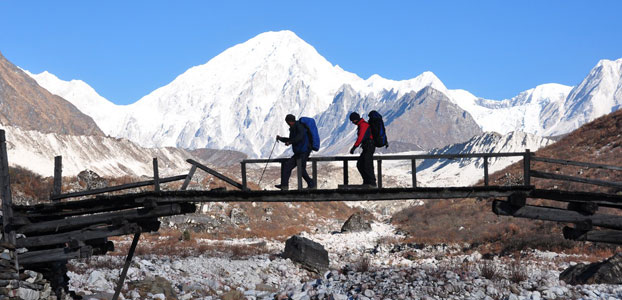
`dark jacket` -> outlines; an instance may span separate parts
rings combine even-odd
[[[293,126],[289,127],[289,138],[281,137],[278,139],[282,142],[291,144],[293,152],[298,154],[303,153],[311,152],[311,146],[309,142],[308,132],[306,128],[300,121],[296,121]]]

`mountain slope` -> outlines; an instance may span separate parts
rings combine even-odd
[[[65,99],[77,107],[80,111],[93,118],[93,119],[104,133],[110,133],[113,126],[118,123],[124,114],[124,106],[118,106],[108,100],[100,95],[89,85],[83,81],[79,80],[64,81],[52,74],[46,71],[38,74],[33,74],[27,71],[23,71],[37,81],[40,86],[45,87],[48,91]]]
[[[37,130],[43,132],[76,135],[103,135],[101,131],[91,118],[78,110],[75,106],[58,96],[52,94],[47,90],[41,87],[28,75],[4,58],[0,52],[0,124],[14,126],[29,130]]]

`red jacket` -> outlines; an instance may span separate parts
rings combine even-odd
[[[357,135],[358,136],[356,141],[354,145],[354,147],[358,147],[363,141],[363,140],[372,138],[371,131],[372,130],[368,130],[369,126],[369,125],[365,120],[361,118],[357,124],[358,128]]]

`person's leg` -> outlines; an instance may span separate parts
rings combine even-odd
[[[376,179],[373,166],[373,155],[375,151],[375,146],[371,143],[368,142],[363,145],[363,152],[362,156],[364,156],[364,160],[363,167],[365,175],[364,179],[364,183],[374,185],[376,184]]]
[[[288,188],[289,179],[291,175],[292,170],[296,167],[296,159],[297,159],[296,155],[294,155],[286,160],[286,161],[282,163],[281,168],[281,185],[280,183],[281,188]]]
[[[358,157],[356,166],[363,180],[363,184],[367,183],[366,182],[366,176],[364,166],[364,152],[361,152],[360,156]]]
[[[301,159],[302,172],[302,176],[303,178],[306,182],[309,188],[310,187],[315,187],[314,183],[312,179],[309,175],[306,169],[306,164],[310,155],[310,152],[299,155]]]

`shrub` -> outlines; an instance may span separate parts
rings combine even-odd
[[[510,263],[509,268],[509,280],[515,283],[519,283],[526,280],[528,277],[526,269],[522,266],[520,259],[515,259]]]
[[[499,274],[499,270],[492,260],[482,260],[478,266],[479,271],[481,276],[487,279],[492,280],[498,278]]]

